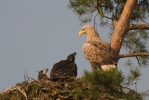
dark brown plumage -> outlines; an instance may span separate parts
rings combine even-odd
[[[76,52],[73,53],[68,56],[66,60],[63,60],[59,62],[55,63],[50,73],[50,76],[51,80],[55,81],[59,81],[60,80],[61,81],[66,80],[71,77],[76,77],[77,75],[77,66],[75,62],[75,60]]]

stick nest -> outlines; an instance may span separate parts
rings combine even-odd
[[[73,96],[75,87],[79,86],[79,79],[73,78],[66,82],[67,81],[60,81],[54,82],[49,79],[50,78],[45,78],[47,79],[39,80],[31,79],[30,82],[26,81],[25,81],[21,83],[16,84],[16,85],[17,86],[6,89],[1,93],[0,94],[0,100],[73,100]]]

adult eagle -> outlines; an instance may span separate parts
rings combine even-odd
[[[77,75],[77,66],[75,62],[75,60],[76,52],[75,52],[69,55],[68,56],[66,60],[63,60],[59,62],[55,63],[50,73],[50,76],[51,80],[56,81],[62,80],[61,81],[69,79],[71,77],[76,77]]]
[[[93,70],[98,68],[102,68],[104,70],[108,70],[110,68],[116,68],[115,64],[116,64],[114,60],[114,55],[111,51],[111,48],[109,44],[108,43],[101,40],[98,33],[95,31],[94,27],[90,25],[87,25],[83,27],[80,31],[78,35],[81,36],[82,34],[86,34],[87,36],[86,44],[85,42],[83,45],[83,50],[85,58],[89,61],[91,66]]]

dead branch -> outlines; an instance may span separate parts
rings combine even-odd
[[[146,91],[140,94],[143,96],[147,94],[148,94],[149,90]]]
[[[123,88],[126,88],[133,85],[137,83],[138,82],[133,82],[135,83],[128,84],[127,86],[123,86]]]
[[[136,53],[123,54],[119,55],[119,59],[122,58],[129,57],[142,56],[149,56],[149,52],[134,52]]]
[[[112,19],[112,17],[109,17],[105,15],[102,16],[108,19]]]
[[[8,93],[8,92],[13,90],[13,87],[11,87],[6,89],[0,94],[4,93]]]
[[[96,24],[96,21],[95,20],[98,14],[98,12],[94,17],[94,28]]]
[[[44,90],[48,90],[46,88],[42,88],[39,92],[39,94],[37,98],[40,99],[40,97],[43,89]]]
[[[25,72],[24,71],[25,75],[24,73],[24,78],[25,82],[28,82],[29,80],[28,74]]]
[[[22,90],[20,86],[15,86],[17,87],[13,87],[5,89],[1,94],[15,90],[19,90],[24,96],[26,100],[28,100],[26,93],[23,89]]]
[[[133,91],[135,90],[131,90],[133,89],[126,87],[124,87],[122,88],[126,90],[124,91]]]
[[[135,84],[135,89],[137,93],[137,81]]]
[[[23,89],[22,90],[20,86],[17,86],[16,89],[17,89],[24,95],[26,100],[28,100],[26,93]]]
[[[138,57],[136,56],[137,61],[139,65],[140,67],[141,65]]]
[[[144,29],[148,29],[149,31],[149,24],[132,24],[128,26],[128,30],[132,30],[139,29],[143,30]]]

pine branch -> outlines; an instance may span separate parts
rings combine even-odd
[[[149,56],[149,52],[135,52],[137,53],[132,53],[119,55],[119,59],[122,58],[128,57],[141,56]]]
[[[144,29],[148,29],[149,31],[149,24],[132,24],[128,26],[128,30],[129,30],[142,29],[143,30]]]

